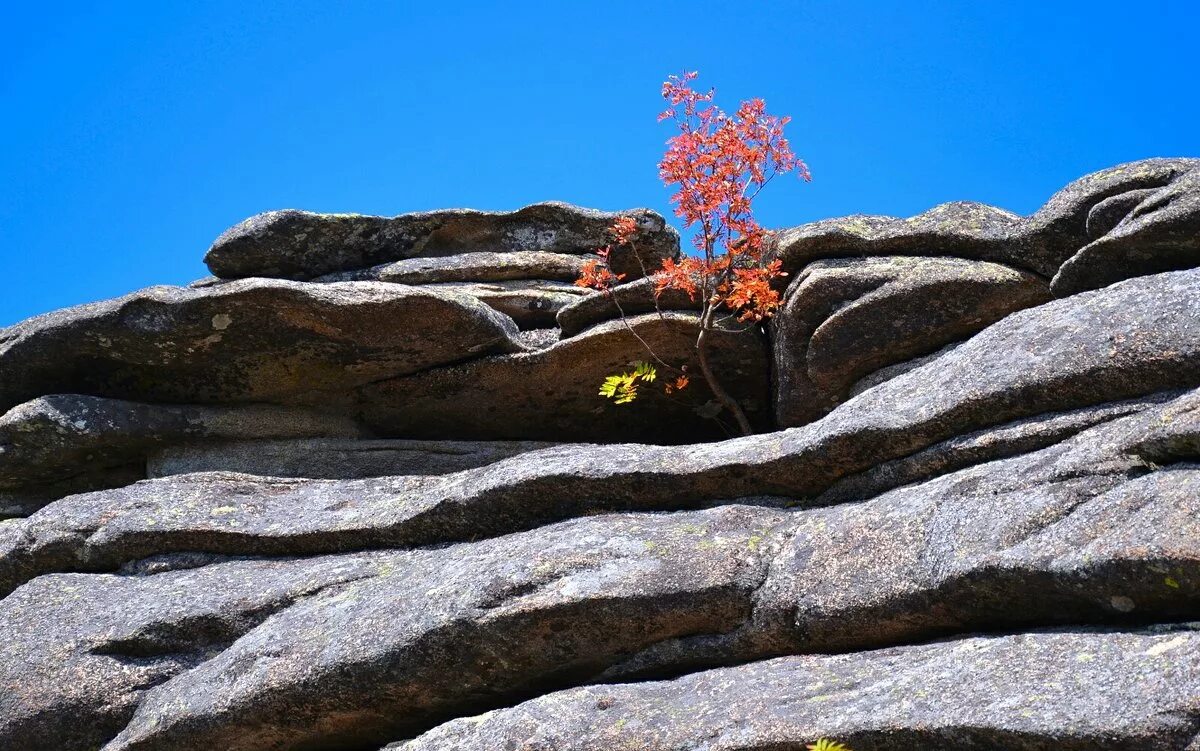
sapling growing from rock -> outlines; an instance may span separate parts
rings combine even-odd
[[[776,175],[794,171],[807,181],[811,177],[805,164],[794,155],[783,131],[790,118],[768,115],[762,99],[743,101],[732,116],[713,104],[714,92],[701,93],[691,88],[696,72],[669,77],[661,91],[669,106],[658,118],[675,122],[680,132],[667,141],[667,150],[659,164],[661,180],[677,189],[671,199],[685,229],[693,229],[693,251],[678,261],[668,258],[653,273],[655,299],[668,289],[681,290],[700,304],[699,329],[695,345],[696,359],[702,376],[715,401],[697,409],[709,417],[728,412],[743,435],[753,430],[743,408],[724,387],[711,362],[711,333],[718,329],[759,327],[780,305],[780,295],[772,282],[785,275],[778,260],[770,258],[765,248],[766,232],[753,217],[753,201]],[[658,380],[668,394],[687,388],[689,377],[685,366],[667,363],[626,323],[650,355],[650,361],[635,361],[631,371],[607,377],[599,393],[621,405],[633,402],[641,388]],[[608,266],[612,246],[598,251],[598,258],[587,264],[577,284],[597,289],[612,297],[623,321],[626,317],[611,289],[623,279]],[[640,259],[637,249],[638,226],[632,218],[616,219],[610,231],[616,244],[627,247]],[[665,369],[670,377],[659,379],[659,368]]]

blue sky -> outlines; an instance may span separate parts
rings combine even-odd
[[[451,206],[505,209],[552,198],[613,210],[639,205],[670,211],[655,169],[669,126],[656,123],[659,85],[666,74],[696,68],[729,109],[741,98],[764,96],[771,112],[793,115],[792,144],[813,169],[814,181],[776,183],[760,198],[759,219],[773,228],[857,211],[909,215],[946,200],[979,200],[1028,214],[1066,181],[1109,164],[1153,156],[1200,156],[1200,84],[1195,60],[1197,2],[953,2],[657,3],[255,2],[214,0],[202,3],[6,3],[0,44],[0,326],[57,307],[113,296],[155,283],[184,283],[205,274],[200,257],[222,229],[258,211],[287,207],[386,214]]]

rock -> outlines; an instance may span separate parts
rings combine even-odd
[[[367,747],[471,706],[500,705],[528,693],[589,679],[628,652],[673,637],[734,629],[747,614],[753,592],[763,578],[782,511],[731,506],[705,512],[659,516],[596,517],[468,546],[407,554],[370,579],[308,598],[263,620],[218,655],[148,690],[128,726],[104,748],[111,751],[219,748],[224,750]]]
[[[0,602],[0,624],[7,636],[0,685],[15,685],[18,670],[34,670],[40,680],[20,686],[2,715],[19,719],[0,730],[0,741],[29,739],[70,751],[77,725],[98,733],[137,710],[107,751],[167,751],[204,746],[235,750],[361,746],[425,729],[439,720],[575,684],[676,672],[790,652],[872,647],[978,627],[1036,627],[1060,622],[1109,623],[1136,617],[1169,622],[1200,610],[1200,390],[1147,411],[1101,425],[1039,452],[970,468],[858,504],[793,512],[733,505],[700,512],[587,517],[514,535],[436,549],[269,561],[231,561],[149,576],[40,576]],[[62,675],[89,675],[70,687],[77,724],[61,722]],[[131,675],[89,665],[100,654],[144,670]],[[48,635],[39,620],[49,602],[65,612]],[[242,538],[265,533],[231,525]],[[102,536],[81,528],[75,534],[95,541]],[[330,523],[304,513],[304,523]]]
[[[103,568],[165,548],[226,553],[329,552],[346,549],[349,540],[375,539],[389,546],[423,545],[509,531],[596,508],[666,509],[746,496],[780,496],[807,502],[843,479],[970,432],[1045,413],[1112,402],[1200,384],[1200,271],[1184,271],[1139,278],[1013,314],[932,363],[870,389],[813,424],[771,434],[678,448],[647,446],[567,446],[527,454],[449,478],[408,478],[336,489],[297,490],[299,499],[274,492],[247,498],[244,510],[218,499],[246,493],[221,487],[204,503],[152,503],[130,498],[132,513],[117,513],[122,505],[114,495],[63,499],[8,530],[9,541],[0,540],[0,590],[40,573],[80,565]],[[259,537],[247,537],[249,525],[262,525]],[[563,342],[560,347],[590,339],[590,334]],[[148,508],[155,524],[145,522]]]
[[[276,477],[347,479],[405,475],[439,475],[480,467],[531,451],[549,447],[551,443],[527,441],[502,442],[334,439],[333,438],[239,441],[210,446],[171,446],[155,452],[148,461],[147,473],[150,478],[220,470]]]
[[[589,686],[544,696],[509,709],[451,721],[409,742],[388,746],[393,751],[487,751],[522,748],[574,751],[710,749],[714,751],[767,751],[801,749],[823,737],[837,740],[858,751],[1013,749],[1066,749],[1095,751],[1123,747],[1162,751],[1190,748],[1196,734],[1193,708],[1200,699],[1200,635],[1190,626],[1129,631],[1059,632],[979,637],[844,655],[792,656],[658,682]]]
[[[684,310],[698,311],[702,307],[699,301],[693,300],[685,293],[676,289],[668,289],[656,297],[654,293],[654,279],[646,278],[614,287],[610,294],[592,293],[563,307],[557,315],[557,324],[564,338],[571,337],[594,325],[621,317],[622,313],[628,317],[657,311]]]
[[[146,458],[165,446],[219,442],[240,439],[360,435],[361,431],[353,421],[341,416],[319,414],[303,409],[265,406],[209,407],[190,405],[156,405],[68,394],[41,397],[13,408],[0,417],[0,490],[42,496],[47,500],[55,498],[55,488],[67,487],[69,492],[102,489],[144,478]]]
[[[783,308],[772,318],[776,423],[783,428],[801,425],[820,416],[848,397],[856,381],[878,370],[936,350],[949,343],[962,340],[1015,311],[1043,303],[1050,298],[1046,285],[1036,276],[998,264],[960,259],[898,256],[824,260],[811,263],[789,284]]]
[[[376,554],[291,561],[238,561],[152,576],[68,575],[41,577],[0,601],[0,626],[6,638],[0,643],[0,746],[8,751],[81,751],[98,749],[124,727],[149,689],[210,659],[275,612],[285,609],[304,595],[311,595],[378,572],[395,558]]]
[[[455,256],[477,251],[495,253],[520,251],[587,255],[611,243],[608,231],[616,217],[634,217],[642,231],[638,251],[649,268],[657,268],[663,259],[678,256],[679,236],[659,214],[642,208],[618,212],[602,212],[550,201],[509,212],[488,212],[460,209],[405,214],[390,218],[349,214],[318,214],[295,210],[275,211],[257,215],[233,227],[218,237],[204,258],[212,274],[224,278],[260,276],[303,280],[418,257]],[[630,248],[616,248],[611,261],[616,273],[641,274],[641,268]]]
[[[538,280],[511,280],[485,283],[443,283],[427,285],[423,288],[470,296],[510,317],[523,329],[535,329],[555,326],[558,311],[588,295],[587,289],[569,283]]]
[[[1094,207],[1088,217],[1088,234],[1095,239],[1081,248],[1062,265],[1052,281],[1051,288],[1056,296],[1064,296],[1086,290],[1099,288],[1123,279],[1162,271],[1200,266],[1200,160],[1196,160],[1197,166],[1173,179],[1161,188],[1135,191],[1117,196]]]
[[[628,371],[635,360],[654,360],[623,321],[613,321],[539,351],[487,358],[367,385],[358,390],[358,413],[382,434],[422,438],[542,440],[637,441],[664,443],[710,440],[728,435],[721,424],[696,412],[712,399],[698,374],[678,399],[666,397],[659,388],[646,388],[635,403],[621,406],[599,396],[597,390],[607,375]],[[756,331],[738,334],[721,332],[713,338],[714,369],[760,430],[770,425],[766,342]],[[661,317],[649,315],[629,319],[629,327],[651,346],[660,359],[676,367],[687,366],[690,373],[699,374],[694,347],[698,326],[695,315],[671,312]]]
[[[470,357],[522,349],[513,339],[517,329],[510,319],[472,298],[424,288],[378,283],[309,284],[277,280],[251,279],[209,288],[152,287],[115,300],[85,305],[41,316],[0,331],[0,410],[48,393],[76,393],[125,399],[187,403],[312,402],[327,404],[329,398],[371,381],[415,372]]]
[[[1051,278],[1065,261],[1088,242],[1088,216],[1093,209],[1121,194],[1161,188],[1200,165],[1200,159],[1148,159],[1103,170],[1076,180],[1051,197],[1035,214],[1024,218],[1001,209],[970,202],[945,203],[910,219],[861,215],[821,221],[777,232],[772,244],[776,255],[784,262],[785,270],[796,272],[815,259],[837,257],[907,255],[945,255],[996,262]]]
[[[928,256],[949,255],[1012,265],[1007,249],[1009,239],[1021,223],[1021,217],[1005,210],[973,202],[954,202],[940,205],[907,220],[889,216],[859,215],[823,220],[777,232],[772,240],[772,248],[786,270],[793,273],[815,260],[840,257],[913,255]],[[1038,271],[1049,264],[1034,260],[1032,266],[1018,265],[1022,269]]]
[[[1035,451],[1065,440],[1078,433],[1099,424],[1140,412],[1177,396],[1179,392],[1168,392],[1144,398],[1040,415],[1015,421],[1006,425],[970,432],[933,445],[909,455],[875,465],[864,471],[838,480],[813,500],[814,505],[822,506],[861,501],[898,487],[918,482],[970,466]]]
[[[596,256],[538,251],[518,251],[504,252],[478,251],[449,256],[412,258],[368,268],[335,273],[315,278],[319,282],[344,281],[379,281],[414,285],[451,282],[494,282],[535,279],[573,282],[578,279],[587,261]]]

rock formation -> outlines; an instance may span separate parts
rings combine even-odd
[[[570,284],[616,215],[545,203],[505,214],[455,210],[385,218],[286,211],[259,215],[222,234],[206,257],[215,277],[40,316],[0,332],[0,749],[17,751],[626,750],[781,751],[831,737],[858,751],[925,749],[1200,749],[1200,160],[1158,159],[1115,167],[1071,183],[1029,218],[978,204],[946,204],[911,219],[853,216],[776,232],[771,248],[789,270],[783,308],[766,328],[719,333],[714,360],[759,433],[733,439],[710,413],[701,383],[676,400],[657,392],[620,407],[594,394],[604,375],[644,357],[639,338],[680,363],[692,358],[696,303],[679,294],[654,297],[646,272],[679,252],[678,235],[654,212],[633,209],[643,241],[612,252],[628,276],[610,298]]]

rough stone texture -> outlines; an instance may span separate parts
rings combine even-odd
[[[471,296],[511,318],[523,329],[535,329],[555,326],[558,311],[588,295],[587,289],[566,282],[537,280],[510,280],[494,282],[458,282],[427,285],[423,288]]]
[[[1088,243],[1088,213],[1104,202],[1127,193],[1162,188],[1200,166],[1198,159],[1150,159],[1117,166],[1088,175],[1064,187],[1033,215],[1024,218],[1001,209],[970,202],[946,203],[906,220],[894,217],[859,215],[817,222],[779,232],[773,247],[787,270],[794,272],[818,258],[857,256],[912,255],[945,255],[998,262],[1051,278],[1063,263]]]
[[[617,212],[602,212],[550,201],[509,212],[488,212],[460,209],[405,214],[390,218],[349,214],[319,214],[296,210],[272,211],[252,217],[226,231],[213,243],[204,260],[214,275],[224,278],[259,276],[304,280],[336,272],[359,270],[409,258],[459,255],[474,251],[493,252],[530,251],[586,255],[610,244],[609,229],[618,216],[634,217],[642,231],[637,251],[649,268],[657,268],[664,258],[677,256],[679,248],[678,234],[656,213],[643,208]],[[616,273],[640,274],[640,265],[628,247],[618,247],[610,258]]]
[[[519,351],[513,321],[472,298],[420,287],[362,282],[317,285],[277,280],[251,279],[209,288],[152,287],[115,300],[76,307],[40,316],[0,331],[0,408],[6,409],[38,396],[56,393],[78,393],[138,400],[209,403],[324,401],[316,392],[340,392],[358,385],[490,353]]]
[[[451,256],[411,258],[369,268],[340,272],[315,278],[319,282],[350,281],[379,281],[412,285],[451,282],[495,282],[526,279],[554,280],[572,282],[578,278],[590,256],[540,251],[521,251],[499,252],[478,251]]]
[[[53,499],[56,489],[66,487],[76,493],[130,483],[130,469],[142,468],[138,480],[145,476],[145,460],[164,446],[220,442],[239,439],[356,436],[362,432],[354,422],[342,416],[321,414],[302,409],[266,406],[212,407],[189,405],[156,405],[77,395],[52,395],[21,404],[0,417],[0,490]]]
[[[629,441],[677,443],[719,438],[729,435],[720,424],[695,412],[711,399],[701,379],[696,377],[678,399],[666,397],[659,388],[647,388],[634,405],[615,405],[596,396],[599,386],[608,375],[629,370],[631,361],[651,358],[643,346],[622,321],[612,321],[540,351],[488,358],[371,384],[358,390],[361,417],[384,434],[428,438],[559,440]],[[766,341],[756,332],[736,333],[720,333],[714,337],[714,369],[725,377],[723,383],[744,406],[752,422],[761,429],[770,424]],[[629,325],[664,362],[698,373],[694,350],[698,324],[695,315],[671,312],[661,317],[649,315],[629,319]]]
[[[375,577],[306,599],[263,620],[217,656],[150,689],[127,727],[105,749],[281,749],[377,745],[469,705],[506,703],[530,692],[587,679],[631,651],[668,638],[733,629],[745,616],[753,590],[761,583],[781,511],[730,506],[706,512],[660,516],[597,517],[463,547],[394,555]]]
[[[1081,248],[1062,265],[1052,281],[1051,288],[1058,297],[1090,289],[1096,289],[1126,278],[1162,271],[1200,266],[1200,159],[1195,167],[1173,179],[1164,187],[1121,194],[1096,205],[1089,214],[1087,228],[1091,242]]]
[[[1014,311],[1043,303],[1051,298],[1044,282],[1034,275],[998,264],[960,259],[897,256],[813,261],[789,284],[783,308],[772,318],[776,423],[782,427],[798,426],[823,415],[846,398],[855,382],[876,370],[937,350],[948,343],[964,339]]]
[[[691,299],[686,293],[676,289],[668,289],[656,297],[654,293],[654,280],[647,278],[614,287],[610,294],[593,293],[562,308],[558,313],[557,322],[563,338],[571,337],[592,326],[624,315],[631,316],[663,310],[701,310],[700,301]]]
[[[833,410],[802,426],[728,440],[690,408],[707,399],[694,385],[677,404],[650,390],[630,407],[609,405],[594,394],[602,377],[643,356],[635,332],[678,361],[693,353],[695,313],[654,311],[647,280],[563,308],[563,340],[548,317],[516,322],[459,290],[563,285],[550,270],[591,250],[565,246],[561,205],[502,215],[447,211],[415,241],[398,219],[270,216],[233,234],[223,258],[357,278],[409,273],[422,287],[383,281],[207,280],[187,290],[156,290],[35,320],[0,333],[0,411],[27,401],[0,418],[0,513],[28,513],[50,497],[98,482],[121,486],[66,496],[0,528],[0,748],[21,751],[290,751],[407,749],[799,751],[823,736],[863,749],[1200,749],[1200,268],[1162,272],[1191,264],[1195,160],[1149,160],[1084,177],[1026,219],[975,204],[952,204],[912,220],[841,220],[791,232],[794,290],[776,336],[723,334],[717,368],[768,429],[771,347],[782,348]],[[461,440],[512,435],[568,440],[564,445]],[[618,301],[632,313],[634,333],[610,319]],[[514,262],[489,272],[479,262],[507,254]],[[684,445],[578,442],[647,440]]]
[[[834,656],[794,656],[687,676],[671,681],[611,686],[590,686],[550,695],[502,711],[456,720],[409,742],[388,746],[393,751],[493,751],[504,749],[571,751],[776,751],[801,749],[823,737],[835,738],[857,751],[974,751],[979,748],[1018,751],[1106,751],[1117,748],[1175,751],[1195,748],[1199,724],[1195,708],[1200,699],[1200,634],[1189,626],[1138,631],[1040,633],[999,637],[987,637]]]
[[[475,468],[553,445],[546,442],[522,441],[428,441],[393,439],[316,439],[238,441],[206,446],[173,446],[159,450],[150,456],[146,470],[149,477],[156,478],[188,473],[224,470],[234,472],[276,477],[348,479],[404,475],[439,475]]]
[[[332,552],[357,539],[362,544],[417,545],[507,531],[596,508],[668,508],[739,497],[771,495],[802,499],[815,497],[839,480],[970,432],[1051,411],[1100,404],[1200,383],[1200,270],[1144,277],[1014,314],[936,361],[865,392],[820,421],[799,428],[708,445],[673,448],[626,445],[591,447],[567,446],[522,455],[472,472],[440,478],[398,478],[328,492],[312,482],[301,486],[295,499],[275,492],[234,504],[219,500],[245,494],[223,487],[203,503],[130,499],[126,514],[117,495],[66,498],[19,524],[0,530],[0,562],[8,588],[34,574],[72,565],[113,567],[113,558],[150,556],[154,547],[227,553]],[[262,529],[258,537],[246,537],[249,528]]]

